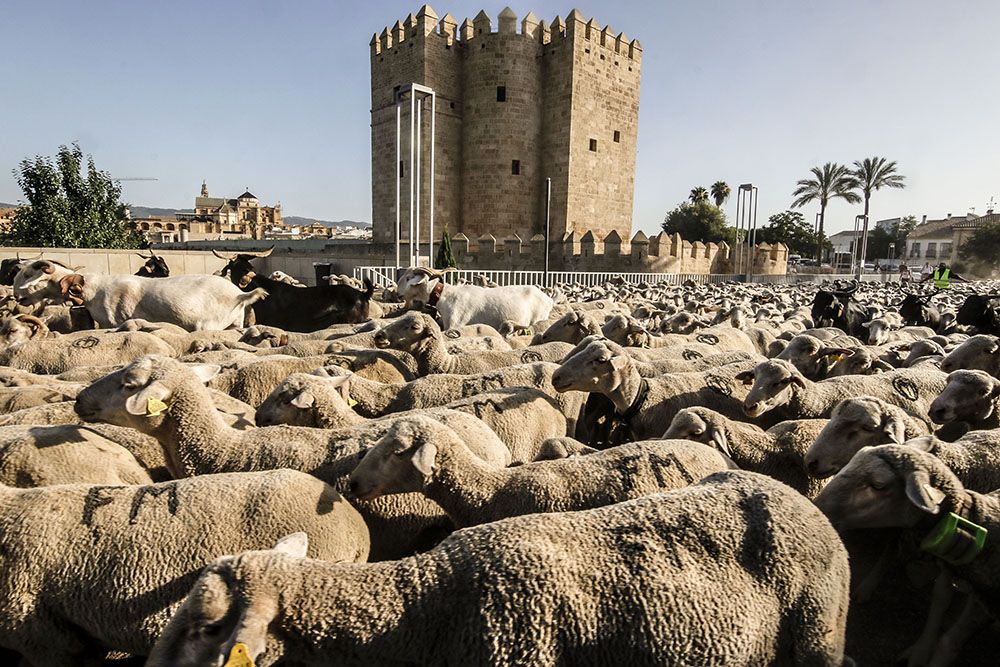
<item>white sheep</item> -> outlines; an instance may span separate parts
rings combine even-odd
[[[458,531],[431,552],[391,563],[347,566],[301,558],[304,540],[293,538],[300,546],[223,558],[205,570],[163,634],[148,662],[149,667],[193,667],[226,662],[239,644],[256,664],[340,665],[409,664],[495,665],[560,664],[730,664],[737,655],[741,664],[780,664],[784,655],[798,664],[843,665],[849,577],[847,554],[834,531],[811,503],[784,485],[754,473],[731,471],[712,475],[696,485],[594,510],[519,517]]]
[[[3,547],[3,566],[0,570],[0,646],[20,653],[33,665],[98,665],[109,650],[147,656],[180,601],[206,565],[223,554],[263,548],[291,532],[304,531],[312,536],[309,555],[331,561],[364,562],[368,552],[368,533],[360,516],[333,488],[308,474],[284,470],[268,472],[206,476],[145,486],[101,486],[77,484],[22,490],[0,485],[0,531]]]

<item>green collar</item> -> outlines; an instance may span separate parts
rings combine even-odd
[[[966,497],[956,510],[958,512],[947,512],[921,542],[920,549],[952,565],[966,565],[976,559],[984,549],[988,533],[987,529],[962,516],[967,515],[972,503],[971,498]]]

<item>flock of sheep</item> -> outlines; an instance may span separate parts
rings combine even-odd
[[[972,284],[936,296],[942,316],[936,328],[906,326],[898,311],[904,295],[897,284],[864,283],[854,291],[820,290],[816,285],[607,283],[601,286],[491,287],[448,283],[441,272],[420,268],[404,270],[393,290],[359,289],[350,306],[380,317],[303,333],[247,321],[267,290],[213,276],[100,278],[40,258],[16,266],[0,337],[0,661],[37,667],[110,664],[187,665],[764,665],[993,664],[1000,599],[1000,498],[1000,338],[960,324],[954,313],[968,292],[988,293],[991,284]],[[837,313],[863,308],[865,340],[825,325],[815,306],[825,293]],[[76,331],[81,308],[101,327]]]

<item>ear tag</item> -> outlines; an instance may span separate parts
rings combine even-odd
[[[350,397],[349,396],[347,401],[349,406],[349,407],[353,408],[359,404],[360,403],[356,400]]]
[[[231,650],[228,660],[223,667],[255,667],[253,660],[249,655],[248,649],[246,645],[242,643],[236,643]]]
[[[146,416],[160,416],[165,411],[169,409],[169,405],[161,400],[154,397],[148,397],[146,405]]]
[[[834,363],[838,363],[844,359],[846,355],[842,354],[839,354],[834,357]]]
[[[931,532],[921,542],[920,549],[953,565],[963,565],[972,562],[984,548],[988,532],[985,528],[951,512],[944,516]]]

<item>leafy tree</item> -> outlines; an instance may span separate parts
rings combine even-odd
[[[83,154],[78,144],[60,147],[55,159],[41,156],[23,160],[14,174],[28,203],[18,208],[12,222],[12,230],[2,241],[9,245],[55,247],[136,248],[144,245],[140,236],[128,226],[124,206],[120,199],[121,191],[120,184],[105,173],[96,169],[92,156],[87,156],[85,173],[83,173]]]
[[[862,192],[864,203],[864,224],[863,233],[868,230],[868,221],[871,193],[884,188],[900,189],[905,188],[904,176],[896,173],[896,162],[887,160],[883,157],[877,156],[854,162],[853,175],[857,182],[857,187]]]
[[[792,208],[800,208],[813,201],[818,201],[820,205],[820,217],[816,248],[816,259],[821,260],[825,237],[824,233],[825,211],[827,206],[831,199],[840,198],[849,203],[858,203],[862,200],[853,190],[857,189],[858,183],[854,175],[846,166],[829,162],[820,167],[814,167],[810,169],[813,177],[799,180],[793,194]]]
[[[1000,266],[1000,222],[989,222],[977,228],[973,234],[962,245],[959,249],[960,256],[978,268],[977,273],[988,275],[995,271],[997,266]]]
[[[689,241],[716,242],[725,241],[731,244],[735,241],[735,229],[728,226],[724,212],[720,208],[713,205],[706,200],[694,202],[683,202],[667,214],[662,225],[663,231],[669,234],[679,233],[683,239]]]
[[[708,191],[703,187],[699,187],[691,189],[689,196],[689,200],[693,203],[708,202]]]
[[[903,257],[906,247],[906,240],[910,233],[914,230],[917,225],[917,220],[915,216],[910,215],[903,218],[895,227],[895,252],[897,257]]]
[[[435,269],[442,270],[448,268],[457,268],[457,264],[453,252],[449,233],[446,227],[443,233],[434,264]]]
[[[769,216],[768,225],[757,230],[756,241],[761,242],[766,242],[770,244],[783,243],[788,247],[790,253],[804,255],[815,249],[817,241],[817,237],[812,225],[808,223],[800,212],[789,210]]]
[[[711,196],[714,201],[716,206],[721,208],[723,204],[727,201],[731,193],[731,190],[727,183],[723,181],[716,181],[711,187],[710,192]]]
[[[877,227],[871,231],[869,235],[866,256],[866,260],[872,260],[902,257],[905,252],[905,242],[906,238],[916,225],[916,218],[912,216],[907,216],[891,226],[888,230]],[[894,246],[890,252],[890,245]]]

